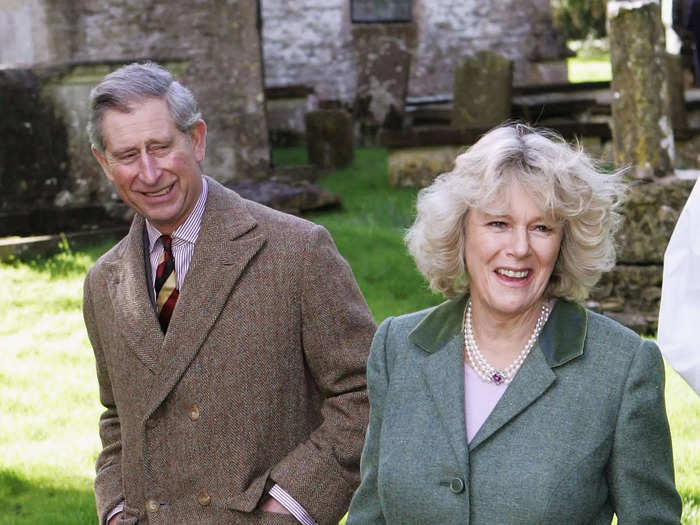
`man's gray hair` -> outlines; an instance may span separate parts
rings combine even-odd
[[[165,98],[167,104],[177,129],[184,133],[189,133],[197,122],[201,120],[201,113],[191,92],[174,78],[171,73],[161,66],[151,62],[133,63],[122,67],[105,76],[98,86],[92,89],[90,96],[90,117],[87,129],[91,143],[100,153],[104,153],[105,146],[101,126],[105,111],[113,109],[124,112],[131,112],[131,104],[147,98]]]

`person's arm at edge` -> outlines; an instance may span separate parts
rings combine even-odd
[[[615,511],[619,525],[647,523],[662,524],[679,524],[682,508],[682,502],[675,488],[672,447],[664,397],[664,366],[659,349],[652,341],[644,340],[635,353],[629,369],[620,404],[612,451],[608,467],[608,480]]]
[[[105,408],[99,419],[99,431],[103,448],[97,457],[96,466],[96,475],[94,487],[99,523],[106,524],[108,515],[123,502],[121,471],[121,434],[119,418],[113,397],[110,379],[108,373],[98,329],[95,322],[94,309],[91,296],[92,281],[97,278],[93,267],[85,278],[83,300],[83,314],[88,336],[94,352],[95,357],[100,400]]]
[[[386,361],[386,340],[392,318],[390,317],[381,324],[375,336],[371,349],[367,369],[367,379],[370,404],[370,411],[369,424],[361,460],[361,482],[351,501],[346,525],[384,524],[385,522],[379,499],[377,480],[377,474],[379,447],[385,397],[388,384],[388,371]]]
[[[271,479],[285,490],[320,524],[337,523],[346,511],[351,497],[359,482],[359,462],[368,414],[368,404],[366,386],[366,362],[375,325],[372,317],[347,263],[338,252],[328,232],[323,227],[315,226],[307,235],[300,286],[303,349],[310,371],[325,397],[321,408],[322,424],[311,433],[308,440],[300,444],[271,470]]]

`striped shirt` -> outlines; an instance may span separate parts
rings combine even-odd
[[[208,185],[206,180],[203,176],[202,181],[203,185],[200,195],[192,211],[183,224],[178,227],[171,235],[172,239],[172,250],[175,263],[175,271],[177,280],[178,290],[182,290],[182,286],[193,255],[196,242],[198,238],[208,193]],[[164,251],[163,243],[159,239],[162,233],[146,219],[146,226],[149,244],[149,258],[151,266],[151,285],[155,294],[155,287],[156,271]]]

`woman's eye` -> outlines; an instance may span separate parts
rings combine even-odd
[[[502,228],[506,226],[506,223],[502,221],[492,221],[487,224],[495,228]]]
[[[539,232],[546,233],[551,232],[552,230],[552,228],[548,226],[543,224],[540,224],[535,226],[535,230]]]

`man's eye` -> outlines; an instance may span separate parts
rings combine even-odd
[[[135,159],[137,157],[137,153],[135,152],[127,152],[129,153],[122,154],[117,156],[117,160],[120,162],[128,162]]]

